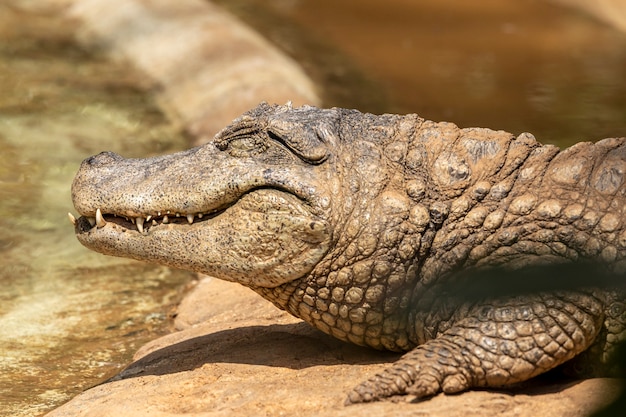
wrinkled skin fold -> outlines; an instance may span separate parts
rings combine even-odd
[[[126,159],[108,151],[84,160],[72,185],[73,204],[81,217],[74,221],[77,239],[88,248],[108,255],[123,256],[200,272],[246,285],[279,307],[342,340],[379,349],[408,352],[396,364],[352,390],[346,403],[371,401],[406,394],[419,400],[441,392],[454,393],[476,387],[497,387],[524,381],[564,363],[591,375],[610,371],[609,360],[614,346],[625,337],[624,286],[598,281],[590,273],[575,284],[542,287],[520,293],[485,293],[478,297],[458,297],[477,275],[455,273],[499,268],[498,283],[525,278],[505,272],[524,268],[587,261],[608,273],[624,274],[626,264],[626,138],[579,144],[565,150],[538,143],[529,133],[515,137],[505,132],[479,128],[461,129],[452,124],[427,121],[415,115],[370,115],[351,110],[261,104],[236,120],[205,145],[176,154],[144,159]]]

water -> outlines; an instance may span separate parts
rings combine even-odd
[[[113,374],[126,364],[139,346],[163,333],[169,324],[172,305],[179,299],[182,286],[193,278],[192,274],[126,260],[101,256],[82,247],[76,240],[66,214],[72,208],[69,185],[82,159],[107,148],[133,157],[184,148],[188,142],[170,126],[147,96],[138,91],[139,79],[125,68],[113,65],[74,47],[58,22],[19,14],[0,5],[0,192],[0,387],[0,415],[13,416],[39,415]]]
[[[579,12],[557,6],[545,0],[489,0],[478,2],[460,2],[455,0],[295,0],[221,0],[217,1],[266,34],[277,44],[304,64],[309,74],[326,86],[325,105],[352,107],[374,112],[417,113],[426,118],[453,122],[463,127],[476,126],[507,130],[514,133],[531,132],[541,141],[566,146],[582,140],[593,140],[626,135],[626,35],[603,25]]]

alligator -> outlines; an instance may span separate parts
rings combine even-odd
[[[451,123],[428,121],[416,115],[374,115],[341,108],[261,104],[238,118],[206,144],[170,155],[131,160],[107,151],[84,160],[72,184],[72,200],[80,218],[70,215],[78,240],[88,248],[109,255],[127,257],[194,271],[245,285],[284,310],[337,339],[373,348],[406,353],[386,370],[366,380],[347,395],[347,404],[392,398],[418,401],[442,392],[448,394],[481,387],[493,388],[517,384],[566,363],[593,363],[592,370],[601,370],[626,334],[625,287],[606,287],[587,276],[581,286],[542,288],[535,291],[464,298],[453,295],[452,288],[469,278],[458,271],[517,270],[532,266],[571,264],[589,259],[608,271],[624,273],[626,262],[626,137],[579,143],[564,150],[537,142],[529,132],[518,135],[482,128],[460,128]],[[504,271],[497,274],[499,283],[518,278]]]

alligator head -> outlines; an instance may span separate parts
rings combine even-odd
[[[74,220],[77,238],[86,247],[105,254],[133,258],[200,272],[247,285],[271,288],[305,275],[321,260],[328,250],[332,236],[332,197],[339,186],[332,161],[338,138],[335,128],[339,117],[338,111],[310,107],[272,106],[263,104],[236,120],[205,145],[174,154],[143,159],[127,159],[110,152],[104,152],[84,160],[72,184],[72,201],[81,218]]]

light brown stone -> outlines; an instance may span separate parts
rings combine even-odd
[[[112,381],[90,389],[48,415],[52,417],[101,416],[260,416],[345,416],[368,415],[403,416],[548,416],[584,416],[611,400],[618,392],[617,381],[609,379],[593,379],[569,383],[533,382],[518,390],[472,391],[457,395],[439,395],[421,403],[385,402],[343,406],[347,392],[360,381],[380,371],[399,356],[391,353],[374,351],[338,341],[277,309],[245,287],[205,277],[180,305],[177,323],[183,330],[158,339],[140,349],[131,365]]]

